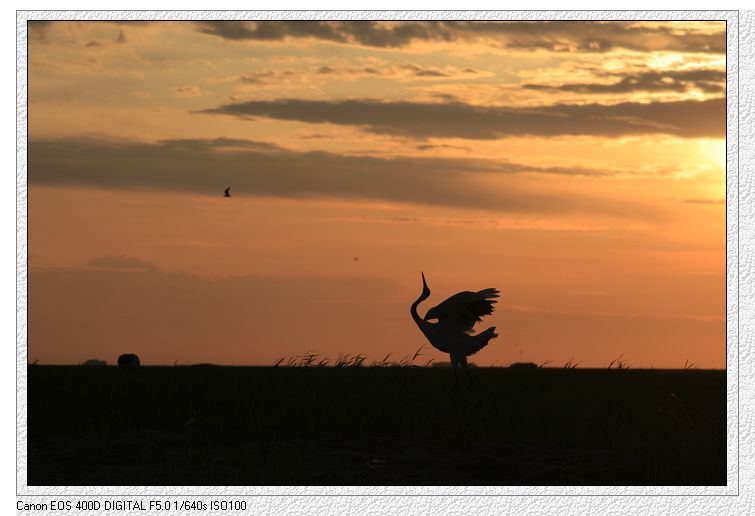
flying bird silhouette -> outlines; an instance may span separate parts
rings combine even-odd
[[[225,189],[224,193],[224,197],[231,197],[230,192],[229,194],[230,188],[231,187],[229,187]]]
[[[438,305],[429,309],[423,319],[417,313],[417,306],[429,297],[431,293],[422,272],[423,290],[419,298],[411,305],[410,312],[416,324],[435,349],[449,354],[454,372],[454,386],[457,382],[457,367],[461,365],[472,385],[473,381],[467,365],[467,356],[474,354],[487,345],[490,340],[497,337],[494,326],[474,335],[470,334],[476,322],[480,322],[482,317],[493,313],[495,300],[500,294],[494,287],[475,292],[466,291],[457,293]],[[437,323],[429,322],[435,318]]]

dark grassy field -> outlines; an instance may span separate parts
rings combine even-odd
[[[619,370],[474,368],[476,384],[471,391],[463,381],[455,391],[449,368],[381,367],[325,368],[279,367],[143,367],[129,375],[114,367],[34,366],[28,369],[28,485],[723,485],[726,481],[726,404],[725,371],[677,370]]]

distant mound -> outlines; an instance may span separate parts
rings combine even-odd
[[[92,366],[97,367],[106,366],[107,364],[108,363],[104,360],[94,359],[90,359],[81,364],[84,366]]]
[[[509,367],[510,369],[521,370],[530,370],[539,369],[539,366],[537,364],[530,362],[519,362],[515,363],[512,363]]]
[[[123,354],[118,357],[118,365],[120,368],[131,369],[135,369],[140,367],[140,360],[138,356],[134,354]]]

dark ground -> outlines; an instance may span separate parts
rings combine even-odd
[[[381,367],[328,368],[179,366],[175,367],[143,367],[129,375],[114,367],[31,366],[28,371],[28,485],[724,485],[726,481],[726,400],[725,371],[679,370],[622,370],[473,368],[476,385],[471,391],[463,381],[454,391],[452,371],[444,368]]]

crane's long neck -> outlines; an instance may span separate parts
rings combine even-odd
[[[422,275],[423,285],[423,289],[422,293],[418,299],[411,305],[410,310],[411,315],[415,322],[418,326],[423,332],[428,329],[431,324],[420,317],[417,310],[419,304],[430,296],[430,291],[427,285],[423,273]]]
[[[417,325],[422,328],[426,325],[426,321],[423,320],[418,314],[417,309],[419,304],[426,299],[427,296],[422,295],[411,305],[410,310],[412,317]]]

